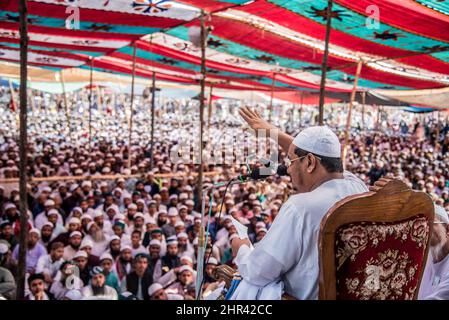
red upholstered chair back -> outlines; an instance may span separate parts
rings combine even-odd
[[[411,191],[401,180],[381,179],[368,193],[349,197],[339,202],[330,210],[321,223],[319,242],[320,268],[320,299],[357,300],[411,300],[417,297],[422,275],[426,262],[430,233],[434,215],[434,206],[429,196],[422,192]]]

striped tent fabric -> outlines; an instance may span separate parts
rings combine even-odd
[[[58,70],[62,68],[82,68],[128,75],[132,73],[133,52],[136,48],[136,76],[148,78],[155,72],[157,79],[187,84],[198,84],[200,79],[201,51],[190,41],[189,30],[200,26],[199,17],[202,11],[207,12],[206,24],[209,29],[206,54],[207,85],[225,89],[288,92],[296,91],[319,92],[327,17],[328,0],[221,0],[94,0],[29,0],[29,65]],[[449,3],[437,0],[334,0],[331,13],[332,19],[326,87],[327,92],[348,92],[352,90],[358,62],[364,61],[358,85],[363,89],[390,90],[432,89],[449,87]],[[19,27],[18,0],[9,0],[0,2],[0,61],[19,62]]]

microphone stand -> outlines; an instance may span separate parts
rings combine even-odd
[[[243,184],[250,181],[256,181],[260,179],[253,179],[247,177],[244,179],[240,177],[230,179],[230,181],[217,183],[203,189],[202,197],[201,220],[201,225],[198,240],[197,267],[196,299],[196,300],[200,300],[202,292],[202,286],[204,267],[204,259],[206,246],[205,231],[205,199],[208,192],[217,188],[225,186],[227,188],[234,185],[238,185]],[[279,170],[280,166],[277,167],[276,173],[268,176],[279,175],[286,175],[286,168],[281,171]]]
[[[198,239],[197,267],[196,292],[196,300],[200,300],[202,292],[202,287],[204,268],[204,259],[206,247],[207,244],[205,240],[205,199],[208,192],[213,191],[218,188],[225,186],[229,183],[228,188],[230,186],[242,184],[253,180],[234,180],[237,178],[233,178],[230,182],[223,182],[217,183],[203,189],[202,199],[201,218],[201,225],[199,234]]]

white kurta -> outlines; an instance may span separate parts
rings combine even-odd
[[[433,263],[432,259],[431,254],[429,254],[424,272],[422,279],[418,296],[418,300],[449,300],[449,255],[444,258],[443,260],[437,263]]]
[[[243,246],[239,251],[236,258],[238,269],[243,279],[233,296],[238,298],[243,287],[247,292],[251,289],[249,285],[257,287],[252,296],[245,294],[245,299],[261,299],[266,295],[262,290],[265,286],[270,291],[268,296],[278,295],[280,288],[284,287],[285,292],[301,300],[318,298],[318,278],[319,274],[318,255],[318,239],[321,220],[332,206],[337,202],[348,196],[369,191],[366,185],[352,174],[345,172],[345,179],[334,179],[324,183],[311,192],[292,195],[283,206],[263,240],[250,253],[248,246]]]

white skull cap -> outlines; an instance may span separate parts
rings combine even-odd
[[[294,138],[293,143],[294,145],[303,150],[318,155],[335,158],[341,158],[341,145],[339,140],[335,133],[331,129],[326,126],[313,126],[315,127],[310,127],[302,131]]]

